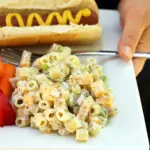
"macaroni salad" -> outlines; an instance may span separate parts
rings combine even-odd
[[[68,47],[63,47],[63,46],[54,44],[49,53],[37,59],[31,64],[31,53],[27,51],[24,51],[21,60],[20,65],[17,69],[15,77],[11,79],[14,90],[12,97],[13,103],[16,109],[17,113],[16,125],[19,127],[29,127],[37,129],[42,132],[48,134],[54,132],[58,132],[61,136],[66,136],[70,134],[75,134],[77,141],[84,142],[88,141],[89,136],[97,136],[101,130],[106,125],[108,120],[111,116],[115,115],[116,110],[113,104],[113,95],[111,91],[106,83],[106,77],[103,72],[102,68],[98,65],[96,61],[93,57],[89,57],[86,64],[82,64],[77,56],[71,54],[71,49]]]

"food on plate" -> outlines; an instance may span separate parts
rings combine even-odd
[[[8,63],[4,63],[4,71],[5,69],[4,75],[8,77],[14,77],[16,69],[14,65],[13,67],[13,65]]]
[[[11,103],[10,100],[13,90],[10,80],[10,78],[14,77],[16,69],[15,66],[12,65],[7,63],[3,63],[0,57],[0,127],[1,127],[9,125],[13,125],[15,124],[16,114],[14,108],[13,108]]]
[[[15,74],[16,69],[15,66],[14,66],[11,64],[7,63],[3,63],[1,57],[0,59],[0,78],[5,77],[13,77]]]
[[[5,94],[8,98],[11,98],[11,95],[13,91],[12,84],[11,86],[10,79],[7,77],[2,77],[4,78],[0,79],[0,88]]]
[[[32,53],[28,51],[24,51],[22,55],[22,58],[20,63],[20,67],[29,67],[31,64],[30,65],[31,61],[30,63]]]
[[[71,54],[71,49],[68,47],[63,47],[63,46],[54,44],[49,53],[43,56],[38,58],[31,64],[31,53],[26,51],[23,52],[20,68],[19,66],[16,71],[16,76],[11,80],[14,87],[14,90],[12,98],[13,103],[16,109],[17,114],[16,125],[19,127],[29,127],[37,129],[44,133],[48,133],[57,132],[61,135],[66,136],[70,134],[76,134],[76,140],[82,142],[86,142],[89,138],[89,136],[97,136],[101,130],[106,125],[108,120],[111,116],[115,114],[116,110],[114,106],[114,99],[113,95],[106,82],[106,77],[101,67],[97,64],[96,59],[92,57],[88,58],[86,64],[81,63],[80,58],[76,56]]]
[[[0,78],[4,76],[4,67],[1,57],[0,58]]]
[[[0,60],[0,89],[4,92],[7,97],[8,95],[8,98],[10,98],[13,90],[12,87],[11,83],[10,82],[10,78],[14,77],[15,76],[15,72],[16,70],[15,66],[12,65],[7,63],[3,63],[1,59]]]
[[[7,1],[0,2],[0,18],[1,16],[0,23],[0,46],[19,46],[23,45],[44,44],[60,43],[63,44],[89,44],[94,42],[100,39],[101,35],[101,27],[99,24],[99,12],[98,7],[95,0],[44,0],[30,0],[30,2],[26,0],[11,0]]]
[[[11,103],[10,102],[10,101],[6,95],[4,94],[2,90],[0,90],[0,127],[8,126],[9,125],[13,125],[15,124],[16,114],[14,108],[13,108]]]

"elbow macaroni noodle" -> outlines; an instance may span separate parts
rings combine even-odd
[[[52,52],[39,58],[43,62],[37,65],[38,60],[35,60],[36,68],[30,66],[26,67],[18,67],[15,79],[15,89],[13,95],[12,94],[13,103],[15,106],[17,114],[16,125],[19,127],[29,127],[37,129],[41,132],[49,134],[54,131],[59,133],[61,135],[68,135],[74,133],[76,134],[76,140],[82,142],[86,142],[89,138],[89,136],[97,136],[101,130],[106,125],[107,121],[112,115],[115,111],[113,103],[113,95],[103,80],[103,73],[101,68],[96,64],[96,60],[93,58],[88,59],[88,64],[82,65],[78,57],[71,55],[69,51],[65,51],[66,47],[56,46],[54,52],[54,46]],[[67,68],[67,74],[65,78],[58,66],[65,66],[63,69]],[[46,62],[51,64],[46,70],[43,66]],[[93,77],[90,74],[94,71],[100,72]],[[21,57],[24,61],[26,56],[31,54],[27,53]],[[90,70],[86,66],[92,63]],[[67,56],[60,59],[56,59],[60,56]],[[57,81],[56,76],[52,76],[53,73],[57,75]],[[31,64],[27,58],[28,64]],[[54,57],[48,57],[46,56],[56,56]],[[13,78],[11,81],[14,82]],[[59,77],[57,74],[59,72]]]

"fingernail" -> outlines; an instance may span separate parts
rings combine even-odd
[[[130,59],[132,59],[132,51],[131,47],[127,46],[125,46],[123,50],[125,55]]]

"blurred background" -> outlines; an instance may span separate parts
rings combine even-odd
[[[99,6],[99,8],[108,9],[117,9],[118,3],[119,0],[96,0],[96,1]]]

